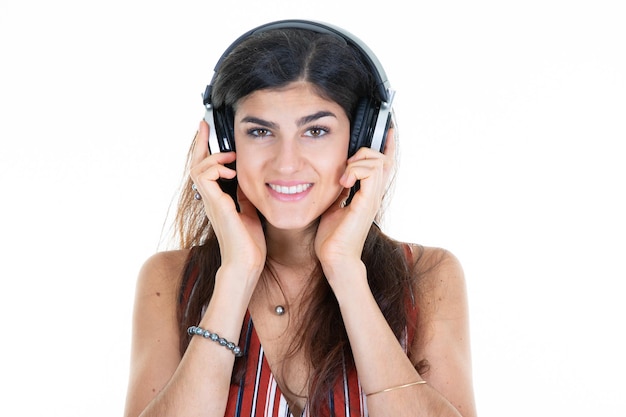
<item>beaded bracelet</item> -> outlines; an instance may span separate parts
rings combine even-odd
[[[240,357],[244,355],[240,347],[235,345],[233,342],[230,342],[224,338],[220,337],[217,333],[212,333],[209,331],[197,326],[190,326],[187,331],[190,336],[197,335],[213,341],[218,343],[223,346],[232,351],[235,357]]]

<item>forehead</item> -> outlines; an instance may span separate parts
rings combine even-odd
[[[300,108],[308,108],[324,106],[340,108],[339,104],[327,98],[321,94],[316,86],[308,82],[299,81],[293,82],[281,87],[264,89],[257,90],[240,99],[234,109],[235,110],[256,108],[256,110],[265,110],[270,111],[278,107],[291,106],[296,106]]]

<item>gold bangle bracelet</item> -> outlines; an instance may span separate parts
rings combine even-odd
[[[368,397],[374,395],[391,391],[399,389],[401,389],[409,387],[416,385],[425,384],[428,382],[424,380],[422,380],[414,382],[388,388],[378,391],[371,393],[365,395]]]

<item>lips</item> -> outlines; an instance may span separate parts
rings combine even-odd
[[[271,189],[280,194],[288,195],[292,195],[301,193],[309,189],[314,184],[310,183],[306,183],[288,186],[273,184],[269,183],[268,185]]]

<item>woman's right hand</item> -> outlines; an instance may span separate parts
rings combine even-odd
[[[238,213],[234,202],[230,195],[224,192],[218,183],[218,179],[234,179],[237,172],[225,165],[234,162],[236,157],[235,152],[215,153],[210,156],[208,147],[209,125],[203,120],[200,124],[192,154],[190,173],[190,177],[202,199],[197,202],[203,204],[207,216],[215,232],[219,242],[222,261],[222,267],[226,267],[230,270],[240,270],[247,275],[251,272],[258,272],[257,279],[264,266],[266,257],[266,244],[262,226],[256,209],[238,187],[237,196],[240,209]]]

